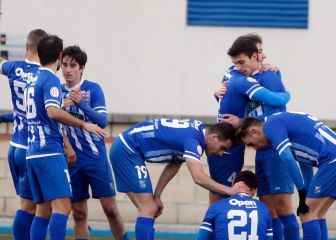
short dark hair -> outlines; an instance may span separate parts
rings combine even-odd
[[[259,44],[257,43],[262,44],[263,42],[262,37],[259,35],[255,33],[250,33],[240,36],[251,40],[256,44]]]
[[[232,45],[228,51],[228,55],[232,57],[235,57],[241,54],[244,54],[250,57],[254,54],[252,53],[258,53],[258,49],[254,40],[247,38],[243,36],[240,36],[234,41]]]
[[[207,128],[209,133],[214,133],[218,135],[219,140],[223,141],[226,140],[230,140],[234,142],[235,142],[236,138],[235,135],[235,131],[234,127],[230,124],[225,122],[215,124],[211,125],[210,124]]]
[[[57,36],[55,35],[50,35],[41,39],[37,47],[38,54],[42,66],[53,63],[55,63],[59,57],[63,49],[63,40]]]
[[[29,32],[27,36],[26,46],[27,50],[31,51],[35,53],[37,53],[37,48],[38,44],[42,38],[46,37],[48,35],[44,30],[40,29],[34,29]]]
[[[262,123],[262,121],[256,118],[250,117],[244,119],[243,120],[239,129],[237,132],[237,138],[240,139],[244,138],[247,134],[247,132],[248,128],[252,126],[261,125]]]
[[[245,171],[241,171],[236,177],[234,181],[234,184],[241,181],[245,183],[250,189],[257,189],[258,185],[258,179],[256,175],[256,174],[251,171],[247,170],[243,170]]]
[[[84,67],[87,61],[87,55],[79,46],[73,45],[74,46],[69,46],[64,49],[62,53],[62,59],[66,56],[67,56],[73,59],[79,64],[81,68]]]

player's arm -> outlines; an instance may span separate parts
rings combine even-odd
[[[254,101],[262,102],[268,105],[277,107],[280,106],[285,106],[288,102],[290,100],[290,96],[288,92],[275,92],[271,91],[266,88],[261,86],[256,80],[256,79],[249,77],[242,77],[236,80],[236,87],[240,93],[249,96],[247,97]]]
[[[154,192],[154,199],[157,204],[158,204],[159,208],[158,212],[157,212],[155,217],[156,217],[160,216],[163,210],[163,205],[161,201],[161,195],[163,191],[167,185],[171,180],[176,175],[180,168],[182,164],[183,163],[177,163],[173,162],[166,165],[160,176]]]
[[[13,112],[9,113],[5,113],[0,115],[0,122],[13,122],[14,120],[14,116]]]
[[[213,204],[207,211],[197,234],[196,240],[213,240],[214,238],[214,219],[216,215],[216,209]]]
[[[76,154],[70,142],[68,137],[65,132],[64,127],[62,130],[63,140],[64,148],[64,152],[68,162],[69,167],[70,166],[74,164],[76,160]]]
[[[228,187],[218,183],[212,179],[205,173],[204,169],[200,160],[195,160],[191,158],[186,158],[186,163],[194,182],[204,188],[210,191],[220,193],[218,194],[225,195],[232,195],[237,193],[239,190],[232,187]]]
[[[71,91],[70,94],[70,98],[85,114],[89,119],[92,122],[98,125],[103,128],[107,127],[108,121],[108,115],[106,110],[104,97],[103,92],[100,87],[96,87],[92,89],[91,94],[91,98],[92,104],[94,108],[91,107],[88,101],[84,101],[82,98],[81,93],[80,91]]]

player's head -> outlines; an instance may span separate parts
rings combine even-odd
[[[254,195],[255,195],[258,185],[258,179],[256,175],[252,171],[244,170],[245,171],[241,171],[236,177],[233,184],[239,187],[240,192],[249,194],[253,196]]]
[[[41,65],[44,66],[52,64],[59,64],[60,59],[63,48],[63,40],[57,36],[55,35],[48,35],[48,36],[41,39],[37,47],[38,55],[40,59]],[[59,69],[59,65],[57,65],[57,69]]]
[[[258,49],[254,41],[250,39],[243,36],[241,36],[236,39],[228,51],[228,55],[230,56],[233,63],[238,69],[240,72],[246,75],[250,75],[259,68],[260,64],[258,52]]]
[[[62,53],[61,67],[63,75],[65,79],[68,84],[76,84],[80,82],[82,77],[83,72],[87,61],[87,55],[80,47],[73,45],[75,46],[70,46],[65,48]]]
[[[259,120],[255,118],[249,117],[250,118],[246,118],[242,121],[240,129],[238,131],[237,135],[240,140],[248,146],[252,147],[256,149],[261,149],[265,147],[269,144],[267,139],[264,134],[263,129],[263,123]]]
[[[206,130],[205,141],[206,147],[206,151],[208,155],[221,155],[231,147],[235,140],[235,130],[232,125],[228,123],[222,122],[223,123],[219,123],[212,125],[208,126]]]
[[[255,44],[258,50],[258,60],[261,62],[266,59],[266,55],[263,49],[263,41],[261,36],[255,33],[249,33],[244,35],[240,36],[243,37],[244,37],[253,41]]]
[[[37,48],[38,44],[42,38],[48,37],[46,36],[48,35],[44,30],[40,29],[35,29],[31,31],[28,34],[26,42],[26,49],[27,53],[36,54],[37,54]]]

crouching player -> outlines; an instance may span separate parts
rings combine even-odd
[[[235,130],[229,123],[221,123],[207,127],[199,121],[193,120],[161,119],[147,120],[132,127],[120,135],[115,141],[110,152],[110,158],[115,175],[117,188],[121,192],[125,192],[138,209],[138,216],[135,229],[137,240],[154,240],[154,218],[161,214],[163,206],[160,197],[163,190],[169,182],[176,174],[183,162],[185,161],[195,183],[207,189],[220,194],[227,194],[231,195],[237,192],[236,188],[227,187],[218,183],[213,180],[205,173],[200,160],[204,150],[209,154],[223,154],[226,149],[230,148],[235,137]],[[158,163],[169,163],[161,174],[154,193],[152,191],[152,186],[146,166],[144,161]]]
[[[229,198],[220,200],[212,205],[209,208],[200,227],[196,240],[215,240],[238,239],[246,239],[273,240],[272,224],[272,218],[265,204],[253,198],[256,193],[258,184],[256,175],[250,171],[241,171],[234,180],[234,186],[238,186],[239,193]]]
[[[244,143],[256,149],[259,149],[271,144],[275,148],[279,155],[281,160],[286,164],[288,171],[294,182],[299,192],[299,206],[297,211],[301,218],[303,227],[303,240],[328,240],[328,232],[325,217],[336,196],[336,133],[322,122],[308,114],[284,112],[284,113],[275,114],[267,118],[265,123],[253,118],[247,118],[242,123],[239,135]],[[300,169],[295,161],[303,162],[319,168],[312,180],[307,190]]]

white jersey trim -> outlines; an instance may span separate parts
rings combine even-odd
[[[63,153],[52,153],[48,154],[43,154],[35,155],[27,156],[26,159],[30,159],[39,158],[52,156],[63,155]]]
[[[14,147],[22,149],[26,149],[27,151],[28,147],[28,146],[16,143],[12,141],[10,141],[10,145]]]
[[[122,142],[131,152],[135,153],[135,152],[127,143],[122,134],[119,134],[119,137]]]

